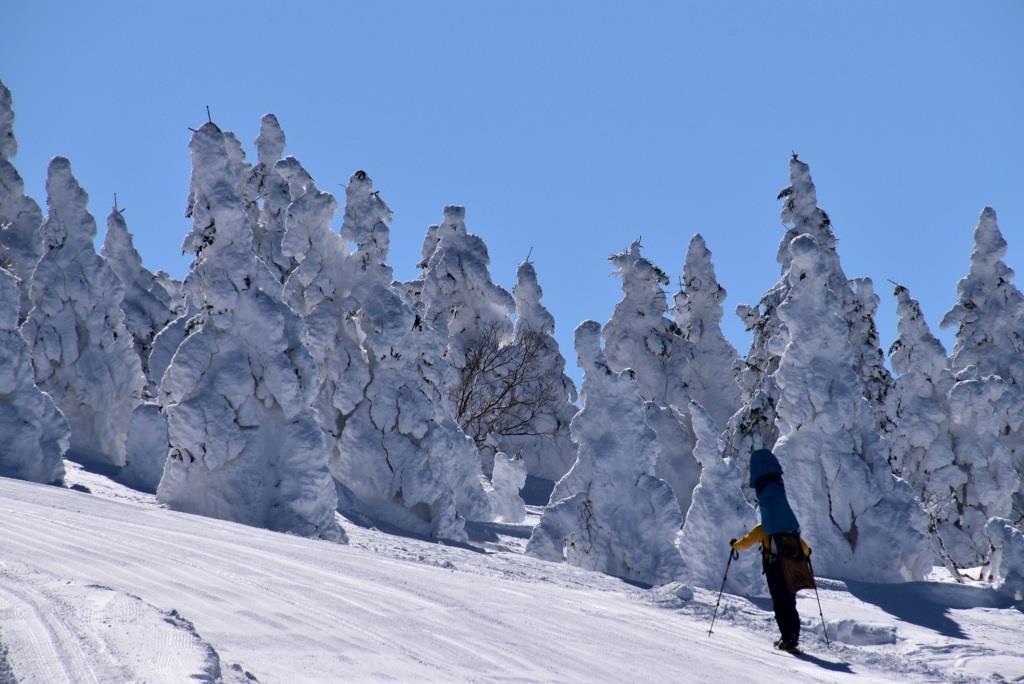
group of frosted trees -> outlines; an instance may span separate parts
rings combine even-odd
[[[347,185],[340,231],[331,227],[339,207],[294,157],[284,157],[285,136],[275,116],[264,116],[256,143],[258,162],[250,165],[238,139],[211,122],[194,131],[189,144],[193,170],[186,212],[193,225],[182,247],[194,260],[182,282],[144,268],[117,202],[109,216],[101,254],[95,251],[96,222],[67,159],[54,158],[47,173],[47,215],[24,193],[24,183],[9,160],[16,152],[10,91],[0,86],[0,258],[0,333],[10,337],[0,369],[0,432],[11,447],[0,458],[0,474],[45,482],[61,481],[64,455],[104,468],[130,486],[151,490],[171,508],[317,538],[343,540],[336,509],[409,533],[438,538],[466,539],[466,520],[521,522],[526,512],[519,494],[528,473],[556,481],[576,458],[569,430],[576,399],[532,263],[522,263],[514,295],[492,282],[485,243],[467,231],[462,207],[446,207],[443,222],[427,231],[421,277],[410,283],[395,282],[388,262],[390,211],[362,170]],[[470,360],[483,360],[467,374]]]
[[[1002,258],[1006,248],[991,209],[984,210],[976,230],[970,272],[957,287],[959,299],[942,323],[958,329],[951,358],[931,332],[906,287],[896,286],[900,335],[889,351],[894,377],[885,366],[874,321],[878,299],[868,278],[849,279],[841,267],[829,216],[818,205],[808,166],[794,156],[790,163],[790,184],[779,195],[785,232],[777,254],[782,274],[756,305],[736,309],[754,340],[742,360],[719,331],[725,291],[717,282],[706,245],[699,235],[691,241],[674,306],[669,311],[663,289],[670,278],[641,254],[639,243],[610,258],[622,280],[623,296],[606,326],[588,320],[576,330],[576,348],[585,379],[572,435],[579,447],[576,463],[557,486],[526,550],[538,557],[569,562],[643,582],[658,583],[675,576],[705,587],[718,587],[729,540],[755,524],[758,515],[747,483],[747,458],[754,448],[772,448],[782,462],[790,499],[813,549],[817,573],[865,581],[892,582],[921,579],[940,561],[954,574],[982,565],[996,585],[1019,600],[1024,589],[1024,378],[1024,300]],[[757,561],[748,555],[736,563],[728,587],[739,593],[764,592]]]
[[[978,223],[970,270],[943,325],[957,326],[957,345],[948,357],[905,287],[896,287],[900,325],[887,370],[873,320],[878,301],[869,278],[849,279],[841,267],[829,216],[818,206],[808,166],[794,156],[783,201],[779,280],[756,305],[737,308],[754,340],[742,359],[721,333],[724,295],[702,236],[691,239],[678,292],[667,301],[668,275],[642,254],[639,241],[611,257],[624,294],[606,325],[585,321],[576,331],[576,356],[585,378],[579,397],[567,374],[533,263],[520,263],[512,293],[493,282],[485,243],[467,229],[463,207],[445,206],[442,221],[426,230],[419,278],[396,282],[388,260],[391,212],[363,170],[349,179],[338,229],[333,228],[340,206],[285,149],[286,137],[274,115],[263,117],[252,165],[239,140],[210,121],[193,133],[186,250],[194,259],[183,281],[145,269],[117,202],[109,215],[101,254],[95,251],[96,223],[66,158],[54,158],[47,173],[47,215],[29,198],[11,160],[16,151],[10,93],[0,85],[0,334],[9,337],[0,359],[0,433],[9,447],[0,458],[0,475],[59,483],[65,454],[102,466],[175,509],[325,539],[344,540],[335,510],[419,536],[464,540],[467,520],[521,522],[526,512],[519,494],[528,474],[556,483],[526,552],[642,582],[684,581],[714,586],[728,542],[758,519],[746,478],[746,458],[754,448],[773,448],[783,463],[788,490],[821,574],[874,581],[921,579],[938,560],[955,573],[987,563],[992,579],[1012,588],[1020,584],[1024,516],[1024,300],[1002,259],[1006,246],[989,208]],[[763,591],[755,562],[745,557],[730,578],[733,592]]]

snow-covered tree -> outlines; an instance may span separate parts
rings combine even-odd
[[[262,199],[262,204],[254,233],[254,250],[271,268],[283,283],[298,264],[297,258],[282,247],[287,228],[289,205],[315,187],[312,178],[300,163],[292,157],[281,158],[285,145],[285,136],[276,117],[270,113],[262,118],[260,132],[256,141],[259,163],[253,168],[251,184]]]
[[[608,257],[622,281],[623,296],[603,330],[605,359],[613,371],[633,370],[636,375],[637,388],[644,399],[654,404],[647,409],[649,426],[656,431],[658,450],[657,475],[671,485],[684,516],[689,507],[692,491],[698,482],[700,467],[692,455],[695,439],[684,412],[690,401],[689,390],[697,362],[694,345],[685,339],[679,326],[666,316],[668,308],[662,287],[670,282],[667,275],[642,255],[640,241],[634,241],[628,250]]]
[[[790,335],[775,376],[779,391],[777,426],[781,436],[773,449],[783,466],[789,499],[802,526],[802,534],[815,549],[815,568],[820,574],[866,581],[886,582],[922,579],[932,566],[933,551],[926,535],[928,520],[908,484],[892,475],[881,440],[874,412],[863,394],[853,361],[855,351],[841,309],[842,298],[830,287],[830,255],[811,234],[795,237],[790,246],[787,296],[777,310]]]
[[[736,351],[723,335],[720,326],[723,314],[722,304],[726,297],[726,291],[717,281],[709,250],[702,236],[698,234],[692,237],[688,247],[680,290],[674,295],[674,305],[671,311],[672,318],[681,330],[682,337],[693,345],[693,354],[700,361],[688,370],[688,395],[708,412],[717,425],[724,425],[740,406],[740,388],[734,377],[740,359]]]
[[[18,329],[21,298],[16,276],[0,268],[0,441],[4,445],[0,452],[0,476],[46,483],[60,482],[64,475],[63,456],[68,447],[70,431],[67,422],[50,397],[36,387],[29,348]]]
[[[958,526],[971,538],[971,549],[961,547],[955,560],[960,567],[973,567],[986,561],[990,548],[984,532],[988,519],[994,517],[1008,518],[1019,526],[1024,526],[1024,515],[1021,511],[1021,478],[1020,461],[1024,448],[1021,443],[1021,436],[1024,431],[1024,412],[1019,388],[998,376],[978,376],[970,366],[956,376],[956,382],[949,394],[952,418],[950,426],[956,463],[967,472],[967,481],[961,503],[962,508]]]
[[[1024,296],[1013,283],[1014,272],[1003,260],[1008,246],[998,226],[996,212],[990,207],[984,207],[974,232],[974,245],[969,273],[957,284],[958,301],[944,317],[941,323],[942,328],[957,327],[956,342],[952,355],[952,370],[954,375],[971,366],[976,367],[978,376],[995,375],[1017,385],[1024,386],[1024,364],[1020,361],[1024,353]]]
[[[485,329],[470,348],[461,372],[454,403],[456,416],[463,428],[480,446],[523,456],[529,474],[555,482],[565,474],[575,459],[575,446],[571,440],[569,425],[576,412],[576,388],[564,371],[565,361],[553,336],[555,320],[540,301],[542,293],[532,262],[524,261],[518,267],[517,285],[512,290],[516,305],[516,320],[512,337],[501,339],[501,327],[491,326]]]
[[[44,252],[32,275],[30,293],[32,308],[21,329],[30,346],[38,386],[52,396],[71,426],[70,452],[80,459],[118,466],[125,464],[125,445],[131,413],[140,402],[145,381],[121,307],[125,287],[107,261],[95,253],[96,222],[87,209],[88,196],[75,179],[68,159],[58,156],[50,162],[47,179],[48,214],[40,229]]]
[[[849,330],[849,337],[854,353],[854,367],[861,380],[862,392],[872,409],[881,435],[886,438],[893,428],[886,409],[888,400],[887,396],[892,390],[894,383],[892,376],[884,364],[884,358],[874,317],[880,300],[874,292],[872,279],[865,277],[850,280],[853,296],[845,302],[845,317]],[[848,295],[849,289],[842,291]]]
[[[13,130],[14,116],[12,96],[9,89],[0,80],[0,268],[6,269],[18,278],[20,294],[19,321],[23,321],[31,305],[29,298],[29,284],[32,272],[41,255],[39,229],[43,219],[41,211],[37,203],[24,194],[24,181],[10,161],[17,153],[17,143]]]
[[[362,400],[353,413],[345,418],[331,469],[337,481],[353,494],[361,509],[372,516],[412,532],[440,538],[465,539],[465,520],[490,520],[492,511],[483,485],[479,457],[475,447],[450,416],[443,377],[445,340],[424,322],[412,301],[403,297],[402,291],[393,285],[393,273],[387,262],[390,210],[373,189],[371,178],[360,170],[351,177],[347,188],[342,237],[357,246],[346,262],[353,267],[352,296],[358,306],[356,316],[363,349],[367,356],[369,375]]]
[[[348,420],[362,401],[370,379],[367,353],[361,345],[362,335],[358,325],[359,304],[353,294],[357,272],[356,259],[349,251],[343,238],[331,228],[330,223],[337,210],[337,202],[333,196],[317,189],[310,179],[303,194],[288,205],[284,217],[285,232],[278,248],[283,256],[297,264],[287,277],[284,289],[286,302],[305,319],[305,342],[318,365],[317,417],[326,440],[332,472],[338,478],[338,465],[343,457],[339,452],[339,440]],[[283,161],[274,170],[285,167]],[[290,157],[288,167],[296,162]],[[289,173],[294,177],[303,173]]]
[[[160,379],[151,377],[149,370],[149,357],[155,336],[176,317],[173,298],[156,276],[143,265],[141,257],[135,248],[122,212],[115,206],[107,218],[107,229],[101,254],[120,279],[124,287],[124,295],[121,306],[125,316],[125,324],[132,336],[146,381],[148,393],[153,397]]]
[[[666,483],[655,476],[657,445],[655,433],[647,424],[644,400],[634,371],[614,372],[606,362],[601,347],[601,325],[587,320],[576,329],[575,343],[579,364],[586,374],[581,393],[582,409],[572,421],[572,435],[579,446],[578,457],[571,471],[559,482],[527,546],[526,553],[542,559],[571,564],[639,582],[659,585],[677,579],[684,570],[677,542],[683,520],[674,493]]]
[[[893,369],[898,376],[888,398],[890,419],[893,429],[887,440],[888,456],[893,471],[910,483],[931,519],[930,530],[939,543],[941,556],[946,560],[965,558],[963,544],[968,541],[962,528],[959,511],[964,509],[966,498],[967,471],[955,463],[950,424],[949,392],[954,383],[944,347],[930,331],[918,303],[904,286],[897,286],[894,292],[897,302],[899,337],[890,348],[889,353]]]
[[[520,496],[520,491],[525,484],[527,473],[525,462],[521,457],[500,452],[495,454],[491,481],[494,492],[492,498],[492,508],[496,522],[521,523],[525,519],[526,513],[525,504]]]
[[[160,398],[168,419],[170,452],[156,497],[175,509],[311,537],[344,538],[335,518],[336,491],[328,469],[328,454],[311,405],[317,388],[315,363],[302,342],[302,320],[281,301],[281,286],[269,269],[253,252],[252,218],[240,193],[232,141],[212,122],[195,131],[190,142],[193,167],[189,207],[194,226],[184,245],[197,256],[183,286],[201,309],[161,381]]]
[[[989,572],[989,577],[997,592],[1024,607],[1024,533],[1019,526],[1004,518],[994,517],[987,522],[985,530],[992,548]]]
[[[693,492],[692,503],[683,527],[679,546],[683,553],[687,581],[694,585],[718,590],[730,549],[729,542],[731,538],[739,538],[757,523],[757,512],[743,494],[746,465],[742,457],[722,457],[719,430],[712,417],[697,402],[691,402],[689,409],[697,439],[694,454],[702,466],[699,482]],[[762,595],[765,587],[759,558],[755,558],[756,554],[745,554],[731,564],[727,587],[731,594]]]
[[[638,386],[645,399],[666,407],[672,405],[684,408],[688,405],[689,370],[686,365],[692,360],[692,345],[683,341],[680,328],[665,315],[668,310],[665,294],[662,288],[670,282],[665,272],[641,255],[640,241],[634,241],[627,250],[610,256],[609,260],[615,267],[615,274],[621,278],[623,296],[603,330],[604,352],[608,365],[615,370],[630,368],[636,372]]]
[[[776,411],[779,391],[774,378],[781,355],[789,341],[790,333],[778,312],[778,307],[787,297],[790,287],[787,276],[790,269],[789,245],[795,237],[806,233],[814,237],[821,249],[827,284],[839,299],[839,308],[846,325],[853,352],[851,364],[858,376],[861,392],[869,402],[879,430],[885,434],[889,429],[886,398],[893,381],[884,366],[873,317],[878,302],[869,279],[849,280],[842,269],[836,247],[836,240],[828,214],[817,206],[816,189],[811,177],[809,166],[794,155],[789,164],[790,185],[779,193],[778,199],[784,200],[781,219],[787,231],[780,243],[776,258],[781,267],[781,279],[764,294],[757,306],[739,305],[736,311],[754,337],[738,377],[742,391],[743,405],[729,421],[726,430],[725,451],[727,455],[746,455],[759,448],[771,448],[779,435],[776,425]]]
[[[1024,295],[1011,283],[1015,272],[1002,261],[1008,247],[998,227],[995,211],[987,206],[982,212],[974,233],[974,246],[969,273],[957,284],[958,300],[942,321],[942,327],[957,326],[956,344],[953,350],[951,366],[956,382],[949,394],[952,417],[951,426],[956,463],[969,473],[960,525],[972,538],[975,553],[959,560],[972,566],[987,558],[989,545],[983,529],[990,517],[1008,518],[1018,526],[1024,526]]]
[[[167,419],[156,402],[148,401],[136,407],[132,415],[129,427],[126,451],[126,463],[116,477],[119,481],[131,487],[149,492],[155,492],[163,475],[170,449]]]
[[[468,233],[465,223],[465,209],[460,206],[445,206],[442,224],[429,227],[423,250],[424,255],[421,298],[427,324],[447,334],[448,344],[446,356],[454,372],[449,384],[453,389],[457,383],[458,372],[465,367],[467,353],[488,330],[494,329],[500,341],[510,337],[513,331],[512,315],[515,309],[513,297],[503,288],[492,281],[489,269],[489,256],[485,243],[479,236]],[[430,255],[426,255],[432,244]]]

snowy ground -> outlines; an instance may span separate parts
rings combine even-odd
[[[395,536],[345,523],[352,544],[341,546],[168,511],[152,499],[68,463],[71,491],[0,478],[0,682],[179,682],[188,680],[240,682],[371,681],[611,681],[952,681],[965,680],[1024,681],[1024,612],[999,603],[986,588],[935,582],[906,585],[850,585],[822,580],[821,597],[834,645],[829,651],[821,640],[813,594],[799,600],[806,627],[806,654],[800,658],[771,650],[774,628],[767,602],[725,596],[713,637],[706,635],[715,594],[672,586],[649,590],[600,575],[521,556],[529,526],[475,526],[473,547],[460,548]]]

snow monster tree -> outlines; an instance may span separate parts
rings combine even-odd
[[[607,365],[601,347],[601,325],[587,320],[576,329],[575,339],[578,361],[585,374],[581,395],[583,407],[571,424],[573,436],[579,446],[578,457],[571,471],[558,483],[543,514],[528,543],[526,553],[542,559],[568,563],[634,581],[657,585],[676,580],[684,570],[677,542],[683,521],[675,495],[665,481],[655,476],[657,456],[656,433],[647,425],[645,404],[634,371],[615,372]]]
[[[73,176],[69,160],[58,156],[50,162],[47,178],[48,214],[40,229],[44,253],[33,273],[30,291],[31,310],[21,329],[31,349],[37,384],[55,400],[71,426],[70,453],[80,459],[104,465],[123,466],[126,458],[126,440],[132,411],[141,403],[145,378],[121,309],[125,286],[107,262],[95,252],[96,222],[87,209],[88,196]]]
[[[899,337],[890,348],[889,354],[893,370],[898,376],[888,398],[890,418],[894,427],[888,439],[888,456],[892,470],[911,485],[931,519],[930,530],[937,544],[940,556],[947,565],[972,556],[963,546],[970,545],[970,537],[962,526],[961,512],[966,510],[966,492],[968,469],[956,464],[950,427],[951,419],[949,392],[954,383],[949,360],[942,344],[930,331],[919,304],[904,286],[897,286],[894,293],[897,303]]]
[[[516,307],[516,319],[512,337],[504,342],[487,338],[474,348],[469,366],[479,370],[479,377],[461,385],[460,399],[465,401],[466,413],[472,414],[466,422],[474,429],[491,435],[501,451],[523,457],[528,474],[555,482],[567,472],[575,459],[576,449],[571,439],[569,425],[577,410],[574,402],[577,397],[575,385],[565,373],[565,360],[554,337],[555,319],[541,302],[542,292],[534,265],[527,260],[519,264],[513,295]]]
[[[956,382],[950,391],[951,427],[956,464],[969,474],[961,502],[963,509],[958,526],[970,536],[971,544],[954,550],[954,560],[963,567],[970,567],[986,561],[991,547],[985,529],[988,519],[994,517],[1006,518],[1019,527],[1024,527],[1024,358],[1024,296],[1013,284],[1014,271],[1003,261],[1007,246],[998,226],[995,210],[985,207],[974,231],[974,245],[969,273],[957,284],[958,301],[944,317],[942,327],[958,327],[950,366]]]
[[[6,269],[18,279],[20,298],[18,321],[23,321],[30,308],[29,287],[32,272],[41,255],[41,249],[39,229],[43,219],[40,208],[34,200],[24,194],[24,181],[10,160],[17,154],[17,142],[13,130],[14,117],[12,96],[9,89],[0,80],[0,229],[0,268]]]
[[[0,455],[0,476],[27,480],[49,484],[60,482],[64,475],[63,456],[68,447],[70,432],[67,422],[49,395],[36,388],[29,348],[18,329],[21,299],[16,277],[4,269],[0,269],[0,441],[3,445]]]
[[[855,350],[849,339],[849,328],[841,313],[842,298],[830,286],[829,254],[811,234],[795,237],[790,244],[787,295],[777,311],[790,335],[774,377],[778,387],[777,424],[780,435],[774,451],[782,465],[790,502],[801,524],[802,534],[814,548],[814,567],[819,574],[865,581],[892,582],[923,579],[932,566],[934,554],[927,536],[928,520],[908,484],[891,473],[872,408],[865,398],[854,366]]]
[[[726,339],[720,328],[726,291],[717,281],[711,254],[702,236],[698,234],[693,236],[689,244],[679,291],[675,295],[671,314],[684,339],[692,344],[694,357],[700,361],[688,369],[687,393],[691,399],[701,405],[717,425],[724,426],[740,406],[741,393],[735,375],[740,359],[735,349]]]
[[[147,393],[153,397],[160,378],[151,377],[149,369],[149,358],[155,336],[180,313],[173,310],[175,304],[172,294],[165,289],[156,276],[143,265],[141,257],[134,246],[133,240],[121,211],[115,205],[107,219],[107,229],[101,254],[121,280],[124,287],[124,295],[121,306],[125,316],[125,324],[131,334],[146,379]]]
[[[671,486],[684,518],[690,505],[691,494],[698,481],[701,468],[693,456],[695,441],[686,410],[690,401],[689,390],[696,364],[694,345],[683,337],[679,326],[666,316],[667,304],[662,287],[669,282],[667,274],[640,254],[641,245],[637,240],[626,250],[608,257],[622,281],[623,296],[603,330],[604,353],[608,366],[615,371],[630,369],[635,373],[637,389],[646,401],[647,423],[655,431],[658,451],[656,473]]]
[[[721,585],[723,550],[729,549],[729,539],[742,537],[757,521],[757,511],[746,499],[743,492],[747,459],[740,457],[723,457],[718,428],[711,416],[697,402],[691,402],[689,409],[697,439],[694,455],[702,467],[699,483],[693,491],[692,502],[683,527],[679,546],[684,551],[685,579],[694,585],[717,590]],[[762,595],[766,589],[759,558],[754,554],[744,554],[732,562],[726,587],[731,593],[747,595]]]
[[[345,416],[331,470],[341,486],[354,497],[360,509],[403,530],[437,538],[466,540],[465,520],[490,520],[490,503],[483,486],[480,462],[474,443],[462,431],[449,414],[448,391],[443,378],[445,339],[424,322],[413,303],[393,284],[393,271],[387,263],[391,211],[373,188],[372,180],[364,171],[356,171],[348,183],[341,237],[357,246],[340,267],[350,269],[351,295],[356,307],[354,314],[365,354],[368,374],[363,396],[351,414]]]
[[[738,377],[742,389],[743,405],[729,421],[726,430],[725,453],[729,455],[747,455],[759,448],[771,449],[779,435],[776,420],[778,389],[774,377],[783,350],[789,341],[791,335],[777,309],[788,295],[790,288],[788,276],[791,264],[789,245],[795,237],[806,233],[814,237],[821,250],[828,285],[839,299],[840,314],[845,322],[852,351],[850,363],[859,379],[860,392],[868,401],[876,420],[878,430],[885,435],[891,428],[886,408],[886,397],[894,382],[885,368],[873,317],[877,302],[870,279],[849,280],[841,267],[830,217],[817,205],[816,188],[811,178],[809,166],[794,155],[789,164],[790,185],[780,192],[778,198],[783,201],[781,220],[787,231],[780,243],[776,258],[781,267],[781,276],[778,282],[764,294],[757,306],[739,305],[736,311],[754,337]]]
[[[194,133],[190,142],[193,168],[189,206],[194,228],[185,241],[185,249],[197,255],[184,285],[201,309],[163,377],[159,393],[168,418],[171,451],[156,497],[174,509],[310,537],[342,539],[344,534],[335,519],[337,497],[327,464],[327,451],[311,405],[316,389],[316,366],[302,342],[302,320],[281,301],[281,283],[253,251],[252,219],[238,190],[237,159],[232,160],[230,140],[214,123],[207,123]]]

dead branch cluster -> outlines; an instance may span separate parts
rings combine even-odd
[[[545,430],[542,426],[556,426],[557,422],[546,418],[554,418],[558,411],[562,386],[560,369],[549,367],[545,334],[524,330],[508,338],[497,323],[486,327],[467,347],[465,365],[460,371],[459,383],[452,390],[452,401],[456,410],[456,419],[465,432],[481,447],[491,437],[524,436],[550,434],[554,428]]]

